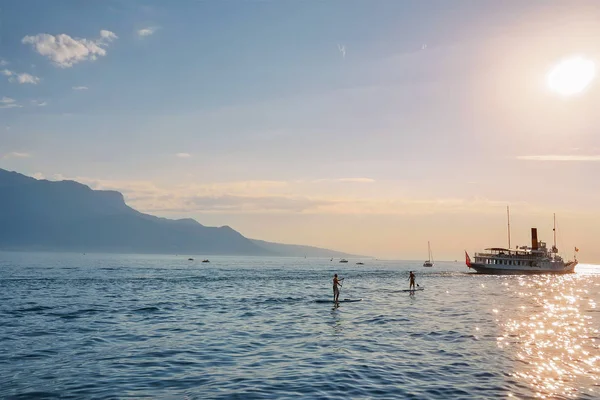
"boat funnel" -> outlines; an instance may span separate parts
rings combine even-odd
[[[531,228],[531,238],[532,244],[531,246],[532,250],[538,250],[538,245],[537,232],[537,228]]]

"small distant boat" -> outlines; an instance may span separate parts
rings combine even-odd
[[[356,265],[364,265],[364,263],[362,262],[357,262]]]
[[[428,240],[428,260],[427,260],[423,263],[423,267],[432,267],[434,266],[432,254],[431,249],[430,243]]]
[[[194,258],[188,258],[188,261],[194,261]]]
[[[211,262],[207,259],[202,260],[202,263],[209,263]]]
[[[347,263],[349,262],[345,259],[342,259],[338,262],[343,263]]]

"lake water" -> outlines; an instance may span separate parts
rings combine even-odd
[[[213,257],[208,265],[179,256],[101,255],[0,253],[0,398],[167,398],[180,399],[326,398],[337,399],[362,398],[468,399],[475,398],[549,398],[600,399],[600,267],[579,265],[576,274],[564,276],[481,276],[469,274],[463,263],[438,263],[432,268],[422,268],[418,262],[364,260],[364,266],[321,259]],[[346,278],[340,297],[363,298],[363,302],[334,305],[313,302],[332,297],[331,281],[334,271]],[[417,283],[426,289],[413,294],[399,291],[408,288],[408,270],[417,272]]]

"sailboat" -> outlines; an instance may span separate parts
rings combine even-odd
[[[433,264],[433,259],[430,244],[429,240],[428,242],[428,259],[423,263],[423,267],[433,267],[434,263]]]

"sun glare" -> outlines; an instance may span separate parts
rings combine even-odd
[[[552,68],[547,77],[547,83],[551,90],[561,95],[570,96],[580,93],[589,85],[594,78],[596,73],[595,62],[580,56],[564,60]]]

